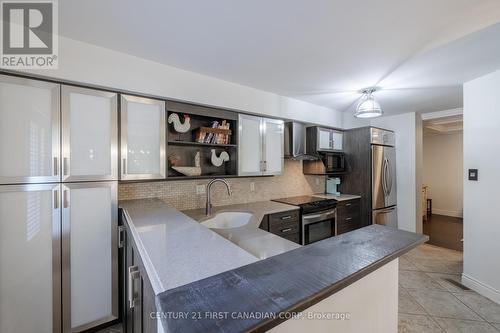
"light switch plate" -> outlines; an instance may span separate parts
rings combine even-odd
[[[205,194],[205,186],[203,185],[196,185],[196,194],[200,195],[201,194]]]
[[[256,183],[252,182],[250,184],[250,192],[255,192],[255,184]]]
[[[468,179],[472,181],[478,181],[478,169],[468,169]]]

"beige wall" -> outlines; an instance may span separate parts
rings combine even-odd
[[[318,193],[323,193],[325,189],[325,176],[305,176],[302,172],[302,161],[285,160],[284,174],[280,176],[268,177],[236,178],[228,179],[234,193],[230,198],[222,184],[215,184],[212,191],[212,204],[217,205],[223,205],[267,200],[290,196]],[[159,197],[181,210],[205,207],[205,194],[196,194],[196,185],[206,185],[209,180],[183,180],[179,181],[150,182],[140,183],[127,183],[119,185],[119,200],[155,197]],[[251,182],[254,182],[255,190],[251,191]]]
[[[463,133],[456,133],[454,134],[446,134],[424,135],[424,185],[428,185],[428,197],[432,199],[433,207],[433,213],[443,215],[463,217]]]

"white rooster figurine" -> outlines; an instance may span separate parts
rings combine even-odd
[[[230,158],[228,153],[226,151],[222,151],[218,158],[215,150],[216,149],[211,149],[211,162],[214,166],[219,167],[225,162],[229,161]]]
[[[191,126],[190,123],[190,119],[189,115],[185,114],[184,117],[184,123],[181,123],[180,119],[178,114],[174,113],[171,113],[168,118],[168,122],[169,124],[173,123],[175,131],[179,133],[185,133],[189,130]]]

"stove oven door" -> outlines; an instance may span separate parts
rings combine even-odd
[[[302,245],[307,245],[336,235],[335,209],[330,210],[311,214],[304,214],[302,217]]]

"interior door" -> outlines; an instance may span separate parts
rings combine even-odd
[[[61,259],[60,220],[61,216],[60,201],[60,184],[44,184],[42,185],[12,185],[0,186],[0,333],[56,333],[61,332]]]
[[[62,203],[63,215],[62,223],[63,275],[63,322],[64,332],[80,332],[118,318],[118,271],[117,216],[118,212],[117,203],[117,182],[88,182],[86,183],[66,183],[63,187]]]
[[[166,176],[166,160],[165,156],[166,144],[165,102],[164,101],[125,95],[121,95],[121,102],[121,180],[128,180],[153,179],[164,179]]]
[[[20,78],[0,74],[0,184],[35,183],[56,182],[60,181],[60,85],[43,81]]]
[[[397,207],[393,206],[394,207],[384,209],[376,210],[373,211],[373,224],[377,224],[384,225],[396,228],[398,227],[397,211]]]
[[[281,120],[263,118],[264,131],[263,154],[264,158],[263,163],[264,175],[281,175],[283,171],[284,157],[284,122]]]
[[[385,207],[393,206],[397,204],[397,200],[396,167],[396,152],[394,147],[384,147],[385,172],[385,181],[386,185],[385,186],[386,190],[385,203]]]
[[[117,94],[109,92],[70,86],[62,86],[62,113],[63,161],[62,165],[63,181],[112,180],[117,180],[117,143],[118,139],[117,108]]]
[[[263,145],[262,142],[263,129],[262,118],[254,116],[240,114],[239,117],[238,144],[238,175],[242,176],[261,175],[263,171],[262,158]]]

